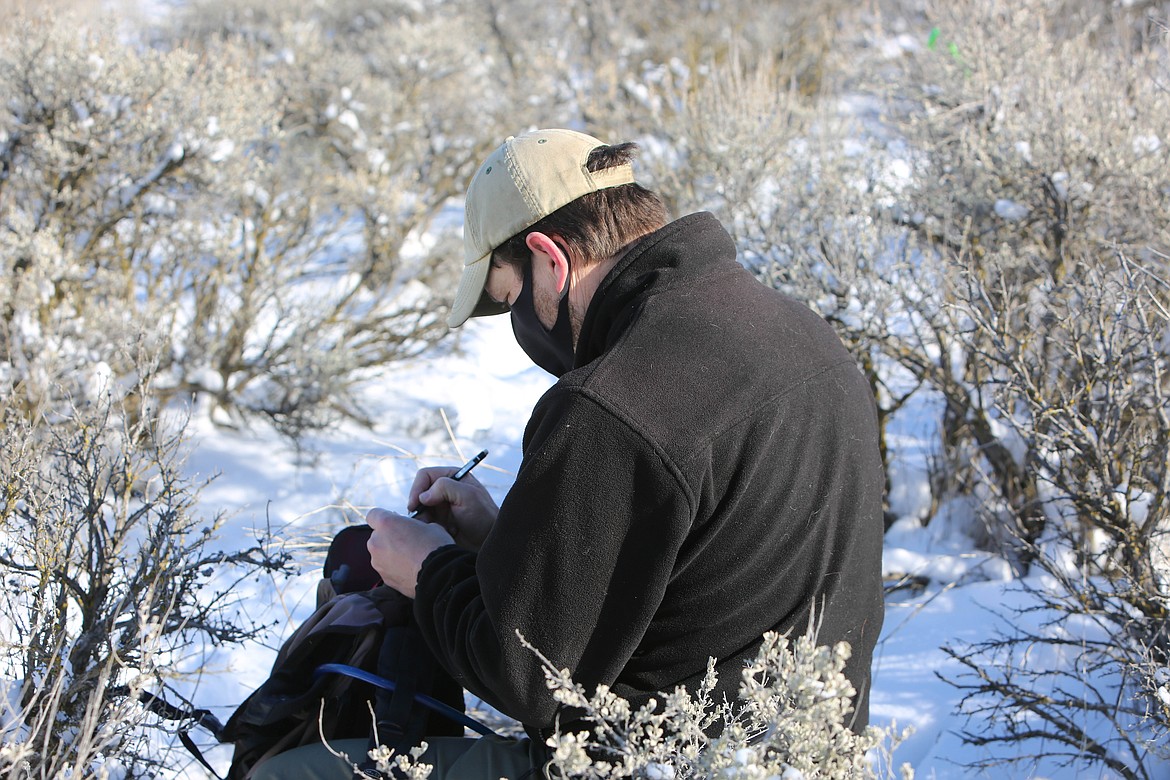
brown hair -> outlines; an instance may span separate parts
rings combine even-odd
[[[529,233],[538,232],[561,239],[571,248],[572,259],[588,267],[613,256],[634,241],[666,225],[666,207],[658,195],[635,182],[597,191],[578,198],[507,240],[493,251],[493,260],[519,266],[532,256],[525,243]],[[591,151],[586,164],[587,170],[594,172],[630,162],[637,151],[637,144],[628,142],[616,145],[600,146]]]

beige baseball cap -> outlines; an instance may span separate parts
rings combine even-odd
[[[590,152],[605,143],[587,134],[565,129],[545,129],[510,137],[487,158],[471,181],[466,194],[464,233],[464,269],[448,319],[450,327],[459,327],[470,317],[502,313],[505,309],[482,294],[489,270],[492,251],[513,236],[581,196],[604,189],[634,182],[632,166],[628,163],[596,172],[587,171],[586,164]]]

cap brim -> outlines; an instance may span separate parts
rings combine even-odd
[[[471,264],[465,265],[448,318],[448,325],[453,328],[461,326],[468,318],[502,313],[507,311],[507,307],[496,303],[486,296],[484,289],[490,268],[490,253]]]
[[[470,316],[471,318],[509,313],[510,309],[507,305],[492,300],[485,291],[481,295],[480,299]]]

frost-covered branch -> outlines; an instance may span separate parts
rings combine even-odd
[[[848,726],[854,691],[843,672],[850,650],[844,642],[834,647],[817,646],[814,634],[793,640],[768,632],[754,660],[743,668],[738,697],[734,702],[712,702],[711,695],[717,680],[713,659],[696,692],[679,687],[637,709],[603,685],[590,692],[521,637],[521,642],[540,658],[549,690],[560,704],[580,713],[589,730],[566,732],[558,730],[548,741],[553,764],[564,776],[600,780],[604,778],[748,778],[818,778],[913,777],[913,771],[905,765],[895,772],[890,754],[906,733],[871,726],[858,735]]]

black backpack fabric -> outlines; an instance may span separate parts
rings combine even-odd
[[[412,622],[412,601],[380,583],[369,564],[364,541],[370,535],[368,526],[353,526],[338,534],[331,548],[318,597],[318,609],[281,647],[269,678],[240,705],[227,722],[219,739],[234,744],[233,760],[226,780],[246,780],[266,759],[293,748],[326,740],[369,737],[370,748],[380,743],[404,752],[429,736],[462,736],[464,726],[416,703],[416,694],[426,695],[463,713],[463,689],[439,666]],[[348,675],[318,672],[324,664],[344,664],[394,681],[394,692]],[[367,760],[363,768],[371,776],[378,776]],[[351,756],[360,764],[366,757]]]

